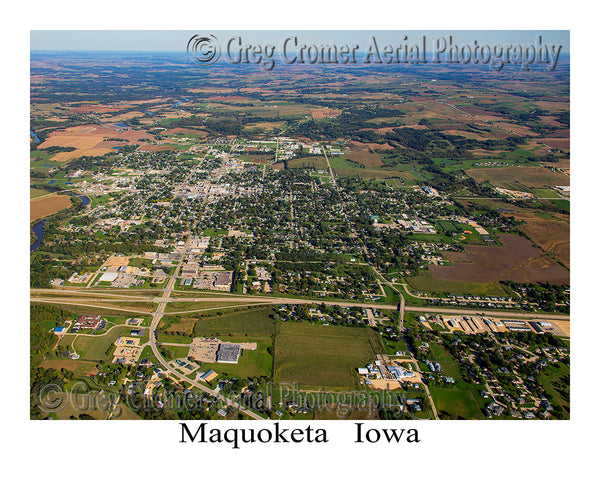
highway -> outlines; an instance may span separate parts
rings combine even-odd
[[[170,303],[185,302],[189,303],[200,302],[204,303],[217,302],[225,303],[229,302],[251,304],[322,304],[346,307],[374,308],[384,310],[398,310],[398,304],[387,304],[371,302],[355,302],[343,300],[311,299],[303,299],[274,296],[238,295],[225,294],[212,296],[199,294],[199,297],[185,297],[169,298],[176,278],[172,278],[169,282],[169,287],[163,291],[170,295],[159,297],[144,297],[143,301],[159,303],[161,310],[161,318],[164,313],[165,304]],[[403,309],[407,312],[415,312],[457,315],[481,315],[494,318],[556,320],[569,321],[571,317],[567,314],[558,314],[542,312],[515,312],[504,310],[488,310],[481,308],[473,309],[430,306],[415,306],[405,305]],[[31,302],[58,303],[65,303],[86,306],[100,306],[91,304],[82,303],[72,296],[68,297],[53,296],[49,297],[31,297]],[[120,298],[119,302],[141,302],[140,296],[134,299]],[[87,299],[97,303],[108,302],[115,302],[114,299]],[[119,310],[148,314],[149,312],[138,311],[130,309],[120,308]],[[194,310],[178,311],[172,313],[190,313],[201,309]],[[47,292],[57,293],[55,289],[46,289]],[[36,289],[38,294],[44,289]],[[106,307],[114,310],[118,308]]]

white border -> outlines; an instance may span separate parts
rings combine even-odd
[[[522,1],[484,2],[444,2],[329,4],[321,1],[246,3],[241,5],[229,2],[127,2],[110,0],[101,2],[28,2],[5,11],[3,87],[5,113],[2,117],[4,210],[9,218],[3,233],[4,274],[2,278],[4,333],[4,382],[2,412],[9,423],[3,434],[10,448],[5,457],[10,464],[4,470],[48,477],[118,475],[125,471],[134,477],[240,475],[249,478],[281,476],[296,478],[308,475],[321,478],[330,472],[336,476],[401,476],[493,478],[519,477],[560,478],[578,471],[594,472],[595,442],[585,434],[595,429],[597,378],[591,354],[594,350],[596,279],[591,273],[598,267],[590,240],[597,230],[594,203],[598,177],[597,156],[597,112],[591,110],[597,98],[595,16],[556,1],[529,5]],[[28,420],[28,283],[28,192],[22,186],[27,185],[28,165],[24,152],[28,143],[29,29],[224,29],[238,29],[387,29],[391,30],[478,29],[571,29],[572,99],[572,181],[573,185],[572,242],[572,347],[572,420],[563,422],[423,422],[417,424],[423,440],[419,445],[361,447],[345,439],[354,426],[346,422],[312,422],[325,424],[333,440],[325,447],[298,446],[244,447],[237,452],[225,447],[179,445],[179,427],[169,422],[32,422]],[[234,422],[220,425],[230,429]]]

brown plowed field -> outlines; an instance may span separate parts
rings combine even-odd
[[[63,209],[70,207],[72,204],[68,195],[49,195],[43,197],[31,199],[30,204],[30,221],[38,220],[58,212]]]
[[[319,119],[336,117],[340,115],[341,111],[336,109],[322,108],[320,109],[312,109],[311,108],[310,113],[313,119]]]
[[[479,168],[466,170],[466,173],[477,181],[482,182],[488,181],[498,187],[511,189],[511,183],[517,181],[525,186],[534,188],[548,186],[565,185],[569,185],[569,177],[560,173],[556,173],[547,168],[537,167],[495,167],[493,168]]]
[[[452,262],[452,266],[430,266],[429,268],[434,278],[441,280],[464,281],[480,283],[492,283],[502,280],[511,280],[519,282],[546,282],[561,284],[568,284],[570,277],[569,272],[534,245],[526,238],[515,235],[498,235],[503,246],[484,246],[468,245],[463,252],[444,252],[444,257]]]
[[[350,151],[345,156],[350,160],[359,163],[367,167],[374,167],[384,165],[379,155],[372,153],[370,148],[368,144],[364,144],[359,142],[351,141],[353,142],[349,142]]]
[[[115,151],[110,148],[106,148],[103,143],[103,140],[109,138],[118,138],[135,142],[143,142],[144,139],[153,139],[152,135],[144,131],[122,130],[110,124],[100,125],[89,124],[75,127],[71,127],[61,131],[51,133],[49,136],[38,148],[44,149],[52,146],[73,147],[77,149],[70,152],[60,152],[53,156],[51,160],[61,162],[77,158],[85,155],[98,156]]]
[[[552,148],[566,150],[570,149],[570,138],[541,138],[540,141]]]
[[[570,233],[569,216],[564,214],[554,213],[551,215],[555,218],[541,218],[529,212],[515,212],[511,214],[518,220],[524,220],[526,224],[518,227],[523,231],[538,245],[547,252],[551,253],[557,259],[570,268]]]

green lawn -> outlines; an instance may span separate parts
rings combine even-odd
[[[84,360],[97,361],[103,360],[110,361],[112,356],[112,351],[115,351],[111,347],[117,338],[121,336],[125,336],[130,331],[130,327],[123,326],[115,328],[105,335],[99,336],[78,336],[74,342],[73,345],[76,351]]]
[[[173,354],[172,359],[181,358],[186,358],[188,355],[189,351],[189,347],[183,346],[169,346],[161,345],[160,348],[166,350],[167,350]],[[163,340],[167,343],[171,343],[167,340]]]

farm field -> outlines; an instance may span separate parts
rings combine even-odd
[[[37,198],[43,196],[52,194],[53,193],[48,190],[47,190],[40,188],[30,188],[30,198],[32,199]]]
[[[298,383],[301,389],[346,389],[356,387],[358,383],[356,368],[361,367],[373,361],[376,355],[385,351],[380,337],[372,329],[291,323],[285,322],[277,325],[275,341],[275,357],[274,380],[275,384]]]
[[[368,145],[357,142],[349,142],[350,152],[345,155],[350,160],[354,162],[360,163],[366,167],[377,167],[383,165],[381,158],[376,154],[371,152],[371,150]]]
[[[287,168],[291,169],[302,168],[313,168],[319,170],[326,170],[328,167],[326,159],[323,157],[301,157],[291,160],[287,161]]]
[[[519,190],[519,186],[524,186],[528,188],[540,188],[548,186],[565,185],[569,185],[570,180],[569,177],[561,173],[551,171],[550,169],[538,167],[498,167],[496,168],[478,168],[465,170],[467,174],[479,182],[484,182],[488,181],[495,186],[508,189]]]
[[[544,188],[540,189],[533,189],[533,192],[537,198],[554,198],[559,199],[560,195],[555,191],[550,189]]]
[[[30,200],[30,221],[32,222],[54,214],[64,209],[68,208],[72,205],[70,196],[66,195],[50,195],[39,198],[34,198]]]
[[[330,159],[330,163],[334,171],[336,176],[342,176],[357,177],[365,179],[390,178],[399,178],[411,181],[415,179],[412,174],[408,172],[384,168],[361,168],[361,165],[344,158],[335,157]]]
[[[452,262],[452,266],[439,266],[433,265],[429,267],[433,277],[440,280],[453,281],[451,280],[491,283],[501,280],[510,280],[524,283],[550,281],[551,283],[564,284],[569,282],[569,272],[549,257],[540,249],[536,247],[528,240],[520,236],[503,234],[498,236],[503,246],[486,246],[466,245],[464,252],[443,252],[444,258]]]
[[[418,275],[414,276],[406,277],[406,282],[416,291],[430,293],[446,293],[454,295],[469,294],[484,296],[504,296],[509,295],[502,286],[496,283],[479,283],[464,281],[452,280],[446,280],[435,278],[430,271],[421,271]]]
[[[570,222],[569,215],[561,213],[553,212],[551,214],[540,216],[538,210],[518,207],[513,204],[491,199],[479,200],[473,199],[468,202],[476,207],[481,205],[495,209],[504,215],[510,217],[514,217],[516,220],[526,222],[518,226],[519,230],[523,231],[534,243],[568,268],[570,268]]]
[[[225,335],[233,334],[245,336],[271,336],[274,331],[274,320],[268,317],[274,312],[270,306],[266,308],[252,309],[241,312],[226,313],[220,315],[206,314],[206,316],[199,316],[194,328],[194,336],[202,336],[217,337]]]
[[[113,147],[127,144],[127,141],[136,141],[149,140],[154,137],[145,131],[123,130],[111,124],[103,125],[82,125],[51,133],[49,137],[37,148],[42,149],[55,146],[62,147],[72,147],[76,149],[69,152],[60,152],[51,157],[54,162],[64,162],[78,158],[85,155],[96,156],[100,156],[114,151]],[[120,138],[126,140],[122,142],[104,142],[110,138]]]

